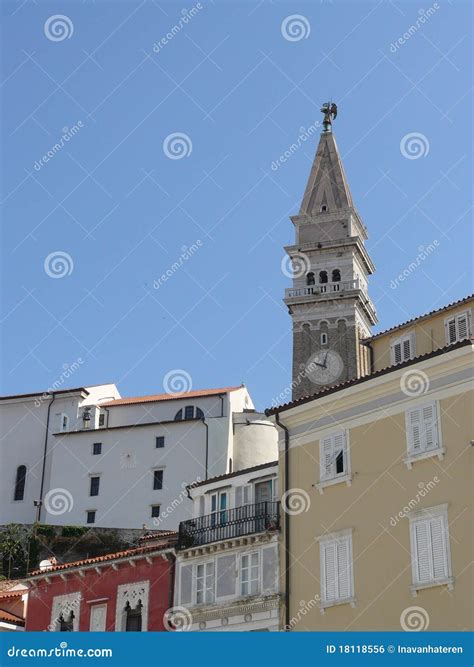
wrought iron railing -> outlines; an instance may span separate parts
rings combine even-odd
[[[179,526],[178,548],[182,549],[199,546],[222,540],[234,538],[261,532],[279,529],[279,502],[263,502],[230,509],[220,510],[208,515],[197,517],[193,519],[181,522]]]

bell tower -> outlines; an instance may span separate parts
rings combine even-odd
[[[332,130],[332,122],[337,114],[336,104],[328,103],[320,109],[324,114],[323,128],[299,213],[291,218],[295,229],[295,245],[286,247],[292,267],[293,286],[285,291],[285,301],[293,322],[293,365],[292,378],[293,400],[316,393],[327,387],[361,376],[369,372],[366,348],[359,343],[361,339],[370,336],[372,327],[377,321],[375,309],[368,295],[368,276],[376,270],[365,247],[367,231],[355,208]]]

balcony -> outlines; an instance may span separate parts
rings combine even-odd
[[[360,289],[359,279],[356,279],[351,281],[337,282],[331,282],[306,286],[299,288],[291,288],[285,290],[285,298],[291,298],[323,294],[327,294]]]
[[[279,502],[262,502],[252,505],[247,505],[231,509],[221,510],[214,513],[189,520],[180,523],[177,548],[182,549],[200,546],[223,540],[235,538],[271,530],[279,530]]]

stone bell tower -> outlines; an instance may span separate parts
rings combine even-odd
[[[293,400],[316,393],[325,388],[365,374],[369,372],[367,355],[359,340],[371,335],[371,328],[377,321],[375,309],[368,295],[368,277],[375,269],[364,244],[368,237],[366,229],[354,206],[332,129],[332,122],[337,114],[336,104],[324,104],[321,110],[324,114],[323,128],[299,213],[291,218],[295,228],[295,245],[286,247],[292,266],[293,286],[285,291],[285,301],[293,322],[293,369],[292,376]]]

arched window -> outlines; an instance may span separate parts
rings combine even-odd
[[[184,407],[184,420],[197,419],[204,419],[204,415],[203,411],[199,408],[192,405]],[[175,416],[176,421],[183,419],[183,409],[180,409]]]
[[[73,632],[74,614],[72,610],[68,616],[61,614],[58,620],[59,624],[59,632]]]
[[[125,632],[134,631],[142,631],[142,604],[139,599],[137,606],[134,608],[131,607],[129,602],[127,601],[125,608],[126,617],[125,626]]]
[[[328,210],[328,209],[327,205],[321,205],[320,211],[323,212],[327,212]]]
[[[321,284],[325,284],[328,282],[328,278],[327,271],[320,271],[319,276],[319,283]]]
[[[204,415],[203,411],[199,408],[197,406],[196,411],[196,418],[200,419],[204,419]]]
[[[309,287],[309,285],[314,285],[315,283],[315,277],[313,272],[311,272],[306,275],[306,283]]]
[[[332,272],[332,282],[339,282],[341,279],[340,269],[334,269]]]
[[[321,335],[320,339],[321,345],[327,345],[328,341],[328,337],[327,333],[323,332]]]
[[[14,493],[14,501],[20,501],[24,499],[25,486],[26,482],[26,466],[20,465],[17,470]]]
[[[183,412],[181,408],[176,414],[174,419],[177,421],[180,420],[182,420],[183,416],[182,414]]]

